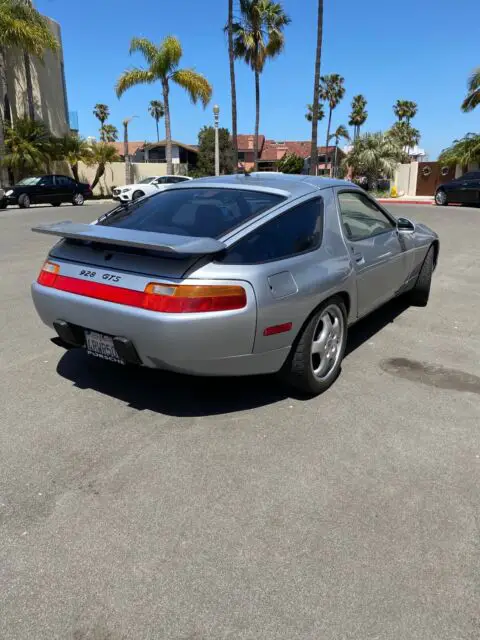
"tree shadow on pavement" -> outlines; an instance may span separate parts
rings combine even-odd
[[[65,352],[57,366],[57,373],[81,389],[91,389],[119,400],[138,410],[148,410],[176,417],[190,417],[225,414],[273,404],[291,397],[301,400],[306,398],[289,392],[275,376],[229,377],[197,377],[144,368],[125,367],[90,357],[81,349],[72,349]],[[374,335],[398,317],[409,305],[399,298],[387,304],[352,327],[349,332],[346,356],[351,354]]]

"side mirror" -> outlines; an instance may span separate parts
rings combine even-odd
[[[403,232],[411,232],[415,231],[415,227],[414,223],[410,220],[406,218],[402,217],[401,217],[397,219],[397,230]]]

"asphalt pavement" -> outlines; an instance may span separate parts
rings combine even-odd
[[[235,379],[199,379],[144,370],[134,372],[99,361],[90,362],[81,350],[64,352],[50,341],[54,333],[38,321],[28,292],[52,240],[29,231],[34,224],[66,219],[89,221],[110,207],[91,203],[83,207],[12,209],[0,212],[0,408],[0,639],[5,640],[128,640],[132,639],[219,640],[473,640],[480,637],[479,595],[480,377],[480,269],[479,250],[480,208],[391,205],[392,213],[424,221],[440,233],[441,251],[429,305],[425,310],[392,303],[352,328],[341,376],[326,394],[309,401],[289,397],[273,378]]]

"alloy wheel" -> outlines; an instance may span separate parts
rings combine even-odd
[[[313,374],[320,380],[325,380],[335,370],[341,355],[343,341],[345,330],[345,322],[343,314],[340,308],[336,304],[332,304],[325,308],[320,317],[314,332],[311,348],[311,363]]]

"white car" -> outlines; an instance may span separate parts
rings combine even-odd
[[[113,188],[113,199],[123,202],[127,202],[132,201],[144,196],[151,195],[157,192],[165,190],[170,185],[193,179],[185,176],[166,175],[164,176],[153,176],[145,178],[137,183]]]

